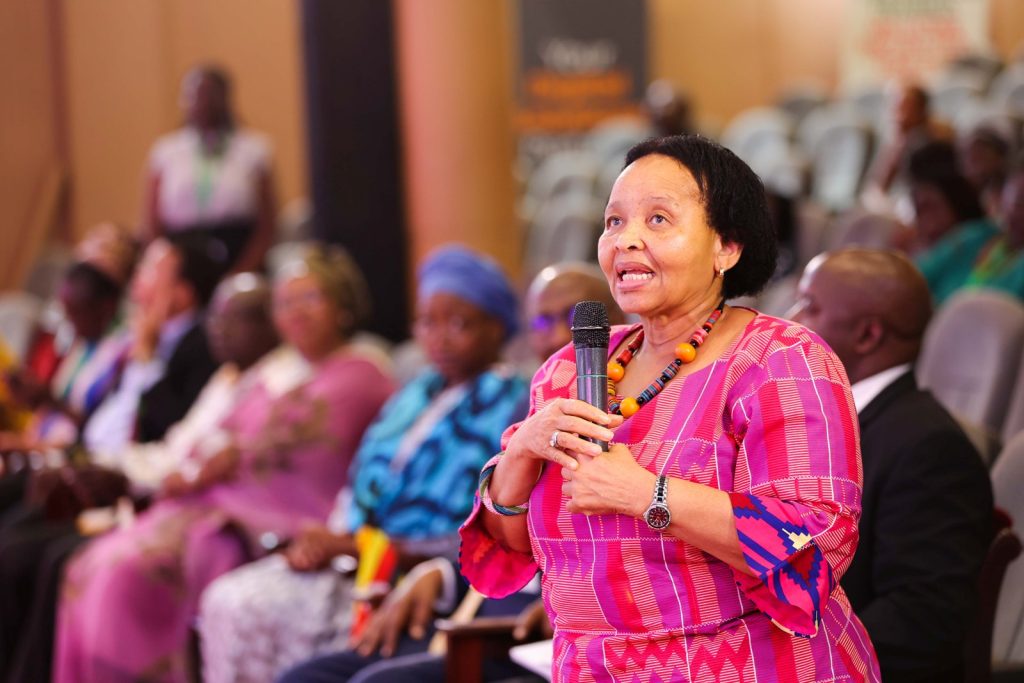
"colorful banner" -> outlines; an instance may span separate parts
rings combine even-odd
[[[525,145],[533,141],[541,152],[545,142],[572,138],[607,119],[618,116],[639,114],[647,77],[646,0],[518,0],[518,43],[515,127]]]
[[[988,34],[989,0],[849,0],[847,7],[847,16],[841,65],[841,80],[846,89],[875,84],[892,79],[921,80],[926,81],[952,59],[965,53],[988,52],[991,48]]]

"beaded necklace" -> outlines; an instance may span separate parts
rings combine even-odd
[[[625,377],[625,369],[643,344],[644,338],[643,328],[638,332],[623,351],[619,353],[615,360],[608,363],[607,371],[608,377],[609,412],[629,418],[661,392],[667,383],[676,376],[681,366],[692,362],[697,357],[697,348],[702,345],[718,320],[722,315],[725,303],[724,298],[702,326],[694,332],[689,341],[679,344],[675,350],[676,357],[644,391],[635,398],[631,397],[621,398],[616,392],[616,383]]]

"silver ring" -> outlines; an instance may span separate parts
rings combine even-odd
[[[559,448],[558,443],[558,438],[561,432],[556,429],[551,435],[549,442],[550,447],[555,448]]]

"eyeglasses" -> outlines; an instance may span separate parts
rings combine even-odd
[[[315,290],[308,291],[291,295],[280,295],[273,298],[272,306],[276,310],[285,310],[297,308],[313,308],[321,305],[328,299],[322,292]]]
[[[482,322],[482,317],[468,317],[456,315],[444,317],[437,317],[419,316],[413,322],[414,334],[431,336],[448,334],[452,336],[457,336],[465,334],[476,328]]]
[[[572,318],[574,310],[574,306],[558,312],[548,313],[541,313],[531,318],[529,322],[530,330],[534,332],[543,333],[547,333],[554,329],[557,324],[564,323],[570,328],[572,324]]]

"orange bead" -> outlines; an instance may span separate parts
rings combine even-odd
[[[627,397],[622,400],[620,407],[620,412],[624,418],[628,418],[635,414],[639,409],[640,407],[635,398]]]
[[[696,358],[697,352],[695,348],[688,342],[685,342],[678,345],[675,350],[676,357],[684,363],[690,363]]]
[[[607,375],[609,379],[614,382],[617,382],[622,380],[625,374],[625,369],[621,364],[615,361],[610,361],[607,366]]]

